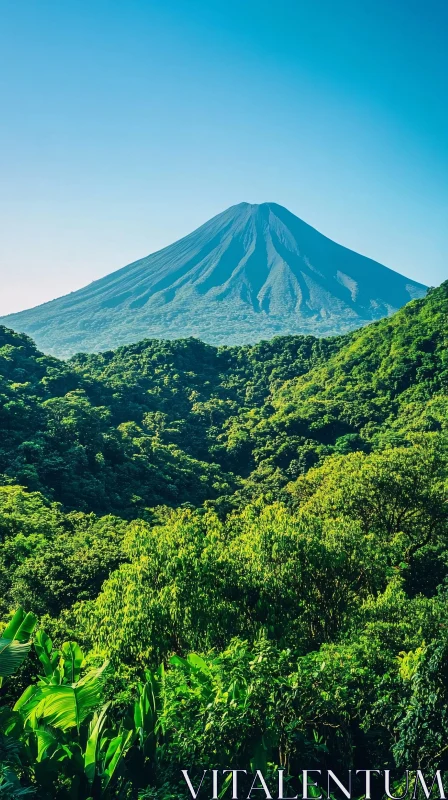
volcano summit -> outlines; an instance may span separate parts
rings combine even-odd
[[[312,334],[319,336],[343,333],[390,314],[409,301],[426,293],[426,287],[395,272],[328,239],[284,208],[274,203],[253,204],[242,203],[225,210],[182,239],[75,292],[32,309],[3,317],[0,323],[32,336],[41,350],[64,358],[78,351],[92,352],[109,349],[145,338],[179,338],[194,336],[212,344],[236,344],[251,343],[281,334]]]

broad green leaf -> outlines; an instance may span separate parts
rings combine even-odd
[[[189,664],[187,660],[177,655],[174,655],[170,658],[169,663],[177,667],[183,667],[189,670],[191,669],[191,665]]]
[[[105,726],[107,713],[110,703],[106,703],[99,713],[95,715],[89,727],[89,735],[84,756],[84,767],[87,778],[92,785],[97,771],[97,765],[101,734]]]
[[[27,701],[23,702],[23,695],[14,708],[20,708],[25,719],[41,720],[43,723],[51,725],[64,731],[74,727],[79,728],[81,724],[101,703],[103,687],[102,673],[108,664],[104,664],[102,668],[90,672],[82,679],[72,686],[51,684],[38,687],[36,691]]]
[[[27,703],[31,702],[31,699],[40,691],[39,686],[31,685],[24,690],[24,691],[20,697],[16,702],[14,706],[14,711],[20,711]]]
[[[37,757],[38,762],[42,761],[46,756],[49,748],[57,744],[57,739],[56,735],[47,729],[43,728],[37,728],[35,731],[35,735],[36,735],[38,748]]]
[[[187,662],[194,668],[202,672],[207,675],[210,675],[210,670],[209,666],[205,660],[201,657],[195,653],[190,653],[187,657]]]
[[[125,757],[132,743],[134,736],[134,731],[123,731],[122,734],[111,741],[107,750],[105,760],[106,765],[105,770],[106,778],[104,788],[106,789],[114,776],[115,773]]]
[[[62,651],[64,675],[65,678],[68,683],[73,684],[79,679],[81,667],[84,657],[80,647],[76,642],[67,642],[62,645]]]
[[[52,641],[44,631],[39,631],[36,636],[34,646],[39,659],[44,669],[45,676],[48,678],[52,677],[57,667],[60,654],[58,651],[52,652]]]
[[[25,643],[21,643],[7,638],[2,638],[0,641],[0,677],[6,677],[11,675],[18,670],[29,652],[31,644],[29,642]]]
[[[2,634],[2,638],[7,639],[16,640],[22,643],[28,642],[34,630],[37,623],[37,619],[35,615],[31,613],[25,613],[23,609],[19,608],[15,613]]]

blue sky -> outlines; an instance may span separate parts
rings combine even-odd
[[[444,0],[215,0],[78,0],[0,0],[0,157],[1,161],[0,314],[16,311],[68,292],[174,241],[226,207],[241,202],[279,202],[330,237],[417,280],[434,285],[448,278],[448,1]]]

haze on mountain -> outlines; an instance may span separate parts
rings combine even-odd
[[[79,290],[35,308],[0,318],[0,324],[32,336],[42,351],[67,358],[76,352],[98,352],[147,338],[175,339],[193,336],[211,344],[247,344],[285,334],[312,334],[318,337],[344,333],[391,314],[410,300],[425,295],[427,287],[332,241],[276,203],[253,204],[241,203],[222,212],[182,239]]]

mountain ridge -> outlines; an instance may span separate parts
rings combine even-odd
[[[183,238],[96,281],[83,288],[34,308],[1,318],[0,323],[33,336],[41,350],[65,357],[83,349],[93,353],[150,337],[171,339],[194,336],[212,344],[246,344],[277,335],[306,334],[325,336],[344,333],[392,313],[411,299],[424,296],[427,287],[336,243],[276,203],[240,203],[220,213]]]

